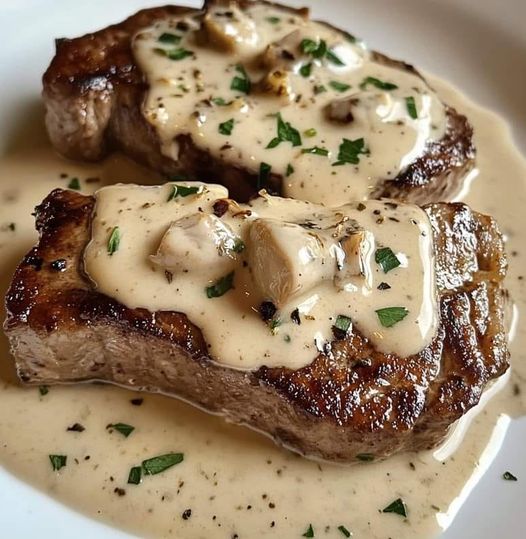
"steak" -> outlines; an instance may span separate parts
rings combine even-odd
[[[6,299],[7,315],[5,327],[20,379],[27,384],[74,383],[84,381],[105,381],[138,390],[160,392],[181,398],[234,422],[268,434],[278,443],[307,456],[343,462],[386,457],[398,451],[431,448],[441,441],[455,421],[477,404],[485,387],[509,368],[505,318],[507,294],[502,285],[506,270],[503,240],[493,219],[475,212],[462,203],[425,205],[433,228],[440,317],[439,330],[430,345],[417,354],[406,358],[378,352],[354,327],[344,338],[334,339],[331,355],[319,354],[312,363],[298,370],[262,367],[254,371],[234,370],[211,361],[202,333],[184,313],[172,311],[155,312],[129,308],[95,291],[82,270],[83,251],[90,238],[90,225],[95,199],[72,191],[56,189],[36,208],[36,225],[40,235],[39,244],[28,253],[17,268]]]
[[[91,161],[101,159],[113,150],[121,151],[143,164],[167,176],[185,173],[190,179],[225,184],[234,199],[246,200],[258,190],[258,174],[212,155],[196,146],[189,134],[178,134],[179,158],[175,161],[162,154],[158,137],[154,128],[142,115],[141,106],[148,88],[145,78],[134,60],[131,44],[133,36],[141,29],[164,18],[200,12],[186,7],[166,6],[141,11],[120,23],[75,39],[56,39],[56,53],[43,77],[43,97],[46,109],[46,125],[51,140],[55,148],[66,157]],[[475,151],[472,141],[472,128],[466,118],[451,107],[446,107],[447,126],[442,140],[428,143],[424,154],[412,162],[395,177],[380,182],[372,194],[373,198],[390,197],[422,204],[450,199],[460,188],[464,178],[474,165]],[[412,66],[379,53],[372,53],[375,61],[421,76]],[[272,173],[263,186],[271,193],[281,194],[283,176]],[[243,9],[252,3],[247,0],[238,0],[237,4]],[[283,8],[304,15],[307,11]]]

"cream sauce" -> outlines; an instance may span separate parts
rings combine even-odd
[[[341,537],[336,527],[343,525],[358,538],[431,537],[453,517],[463,496],[475,484],[491,458],[490,440],[502,436],[507,417],[525,414],[526,326],[518,324],[515,339],[511,344],[512,368],[508,383],[482,409],[476,408],[462,444],[452,454],[427,452],[399,455],[380,463],[368,463],[350,468],[311,462],[280,449],[261,436],[208,415],[174,399],[151,395],[138,395],[118,388],[101,386],[50,387],[48,395],[40,396],[37,388],[21,388],[13,374],[5,337],[2,341],[0,368],[0,461],[8,470],[72,507],[141,536],[203,538],[301,537],[311,522],[317,537]],[[153,176],[130,167],[118,157],[98,166],[60,161],[43,137],[33,140],[34,123],[23,147],[13,150],[0,161],[0,274],[3,293],[17,263],[36,239],[31,211],[53,187],[65,187],[73,176],[79,177],[82,192],[91,193],[98,186],[115,181],[145,182]],[[523,284],[526,192],[526,164],[513,147],[507,126],[497,116],[472,104],[445,84],[433,79],[433,85],[444,99],[466,113],[474,125],[480,171],[466,198],[478,210],[495,215],[507,236],[510,266],[507,284],[522,316],[526,311],[526,291]],[[143,459],[170,451],[184,451],[185,462],[157,476],[147,478],[140,486],[126,485],[129,469]],[[408,519],[378,512],[400,495],[408,506]],[[106,431],[107,423],[126,422],[137,428],[128,438]],[[53,473],[47,455],[56,453],[68,455],[67,467]],[[77,421],[87,427],[83,433],[66,432],[66,428]],[[130,398],[144,397],[142,407],[132,406]],[[99,176],[102,183],[87,183],[85,178]],[[192,508],[191,517],[184,521],[182,514]],[[114,492],[116,487],[125,489],[124,497]],[[61,171],[69,175],[61,180]]]
[[[365,199],[381,180],[394,179],[400,171],[422,154],[428,141],[441,139],[446,127],[445,109],[435,93],[416,75],[373,61],[371,54],[362,44],[329,27],[269,6],[253,6],[244,12],[215,8],[205,16],[201,29],[202,15],[185,18],[190,30],[182,31],[177,19],[163,21],[137,35],[134,42],[135,56],[150,86],[143,108],[144,115],[155,127],[162,143],[163,153],[177,160],[179,149],[174,137],[188,133],[197,146],[226,161],[258,173],[261,162],[271,164],[273,172],[286,176],[282,193],[288,197],[334,205],[347,201]],[[356,162],[333,166],[344,158],[338,154],[344,139],[364,142],[363,152],[356,154]],[[274,147],[267,147],[278,135],[277,113],[297,132],[302,144],[284,140]],[[319,45],[323,41],[344,65],[339,65],[326,56],[320,59],[314,58],[318,53],[301,53],[303,39]],[[243,66],[252,82],[250,95],[231,89],[233,79],[244,79],[238,65]],[[368,77],[395,87],[391,89],[379,88],[370,82],[364,85]],[[410,114],[406,98],[413,98],[417,113],[415,118]],[[322,154],[303,152],[313,148],[322,148]],[[169,58],[170,50],[175,52],[175,59]],[[302,69],[311,66],[308,76]],[[354,120],[346,120],[349,110]],[[187,57],[183,51],[193,52]]]
[[[417,206],[376,201],[348,204],[331,209],[307,202],[264,195],[246,205],[231,204],[230,208],[219,220],[214,214],[214,204],[229,195],[225,187],[185,182],[184,186],[199,192],[173,198],[171,194],[183,183],[152,187],[121,185],[106,187],[98,191],[92,230],[92,240],[85,250],[84,267],[99,291],[132,308],[146,308],[152,312],[170,310],[186,313],[191,321],[202,329],[212,357],[219,363],[242,369],[281,366],[297,369],[309,364],[333,339],[332,329],[340,315],[348,318],[378,349],[404,357],[420,352],[434,337],[438,323],[432,233],[427,214]],[[222,234],[229,232],[231,242],[242,240],[246,246],[240,254],[231,250],[224,253],[214,243],[213,229],[223,225]],[[219,297],[208,298],[206,289],[234,271],[232,285]],[[351,253],[347,257],[342,246],[360,231],[364,233],[362,256]],[[374,260],[383,249],[391,249],[399,267],[382,266]],[[258,307],[271,298],[280,310],[264,323]],[[381,323],[380,313],[398,312],[405,312],[390,328]],[[108,253],[108,242],[116,226],[121,236],[116,252]],[[160,245],[169,260],[163,264],[161,255],[152,259]],[[360,258],[363,276],[349,268]],[[290,316],[297,308],[300,325]],[[283,288],[292,289],[290,294],[282,293]],[[378,289],[382,282],[391,288]]]

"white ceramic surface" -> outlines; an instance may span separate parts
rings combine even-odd
[[[344,26],[375,48],[404,59],[455,84],[474,100],[502,114],[510,123],[517,143],[526,154],[526,0],[367,0],[290,0],[292,5],[311,5],[316,17]],[[160,4],[159,0],[96,0],[72,2],[68,0],[0,0],[0,20],[2,24],[2,44],[0,51],[0,153],[6,148],[20,118],[38,106],[41,76],[53,52],[53,38],[77,35],[118,21],[138,8]],[[498,537],[516,539],[525,537],[526,461],[523,454],[526,443],[526,419],[511,421],[501,451],[472,491],[453,524],[444,535],[444,539],[476,538],[481,539]],[[115,539],[131,536],[93,521],[65,507],[18,480],[0,468],[0,537],[15,539],[38,536],[42,539],[90,538]],[[509,468],[520,480],[512,483],[501,480],[501,474]],[[181,4],[194,4],[198,2],[177,0]]]

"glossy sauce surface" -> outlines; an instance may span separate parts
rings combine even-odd
[[[511,347],[512,367],[509,379],[483,410],[477,409],[463,442],[454,452],[402,454],[380,463],[367,463],[349,468],[308,461],[278,448],[261,436],[240,427],[234,427],[176,400],[154,395],[139,395],[113,387],[99,386],[51,387],[45,396],[35,388],[20,388],[12,371],[12,363],[3,337],[1,354],[0,417],[0,462],[9,470],[72,507],[140,535],[150,537],[220,538],[301,537],[311,523],[316,537],[343,537],[337,526],[344,526],[358,538],[431,537],[454,516],[468,480],[473,484],[487,466],[505,430],[505,422],[496,420],[525,413],[523,380],[526,376],[523,352],[526,347],[525,328],[518,325]],[[6,155],[0,164],[0,274],[4,291],[16,264],[36,239],[31,209],[54,187],[65,187],[77,176],[82,192],[90,193],[103,184],[121,181],[153,183],[156,179],[115,157],[99,167],[67,162],[58,159],[41,137]],[[513,147],[507,128],[495,115],[476,107],[441,82],[432,80],[442,97],[466,113],[474,125],[480,170],[466,199],[475,209],[493,214],[509,239],[510,266],[507,284],[522,315],[526,301],[523,277],[526,191],[526,165]],[[162,474],[146,478],[139,486],[126,484],[129,470],[144,459],[171,451],[183,451],[186,460]],[[379,512],[400,496],[407,505],[407,520],[396,514]],[[106,429],[107,424],[121,421],[136,427],[128,438]],[[52,470],[48,454],[68,455],[67,465],[58,472]],[[83,432],[67,431],[76,421],[86,427]],[[132,405],[130,399],[143,398],[141,406]],[[86,181],[97,176],[102,182]]]
[[[202,329],[211,357],[221,364],[241,369],[256,369],[262,366],[298,369],[311,363],[333,340],[333,325],[353,323],[379,350],[405,357],[422,351],[435,336],[438,322],[432,230],[426,213],[417,206],[377,201],[347,204],[332,208],[301,201],[263,195],[245,205],[232,204],[219,219],[214,212],[215,204],[228,196],[227,190],[222,186],[188,183],[150,187],[120,185],[103,188],[97,192],[91,240],[84,253],[84,267],[99,291],[132,308],[145,308],[152,312],[169,310],[186,313],[191,321]],[[109,241],[116,226],[119,234],[119,244],[116,252],[109,252]],[[212,287],[228,278],[228,283],[218,297],[209,297]],[[357,252],[346,253],[343,247],[355,238],[361,239]],[[401,318],[389,327],[391,321],[381,318],[381,313],[402,313]],[[266,316],[261,306],[270,300],[276,312]],[[198,191],[184,196],[171,196],[184,188]],[[230,235],[232,247],[220,238],[219,234]],[[396,261],[392,264],[378,256],[386,253]],[[242,247],[235,251],[235,241]]]
[[[366,199],[379,182],[391,179],[423,153],[427,142],[441,139],[446,129],[445,109],[434,92],[412,72],[379,63],[361,42],[332,28],[281,9],[255,5],[246,10],[214,8],[204,15],[163,21],[137,34],[133,48],[136,59],[150,86],[142,112],[158,133],[165,154],[177,160],[179,149],[174,137],[188,133],[196,145],[222,160],[258,173],[261,163],[271,164],[273,172],[284,175],[283,196],[334,205],[347,201]],[[249,96],[243,90],[249,78],[251,87]]]

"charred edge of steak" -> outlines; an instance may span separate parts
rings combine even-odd
[[[441,325],[433,342],[419,354],[405,358],[377,352],[365,338],[353,330],[346,339],[332,342],[332,356],[320,355],[309,365],[296,371],[284,368],[262,368],[247,375],[255,386],[274,391],[279,402],[292,406],[296,413],[313,421],[326,420],[335,425],[344,427],[368,443],[374,443],[373,435],[397,436],[414,431],[414,439],[396,442],[401,447],[417,449],[431,446],[444,436],[449,425],[478,402],[485,384],[507,371],[508,363],[504,318],[505,292],[501,287],[505,267],[502,240],[492,219],[472,212],[464,204],[437,204],[427,207],[437,238],[437,272],[458,272],[462,280],[444,279],[439,283]],[[157,339],[188,352],[194,361],[210,363],[222,371],[232,371],[207,361],[206,344],[200,331],[183,313],[169,312],[152,313],[142,309],[129,309],[108,297],[96,293],[81,269],[82,252],[89,239],[90,219],[95,199],[70,191],[54,190],[37,209],[37,225],[41,236],[39,244],[27,255],[17,269],[6,299],[8,317],[5,327],[8,335],[25,327],[41,334],[63,333],[98,324],[114,327],[119,331]],[[475,251],[466,262],[451,262],[452,258],[463,256],[464,251],[457,244],[457,251],[450,250],[451,242],[460,243],[465,236],[466,250]],[[273,434],[284,442],[298,446],[292,433],[284,430]],[[55,272],[49,264],[58,258],[67,260],[65,272]]]
[[[161,154],[159,141],[155,130],[141,114],[141,106],[146,88],[143,76],[134,60],[131,48],[131,40],[135,32],[159,19],[171,16],[199,12],[190,8],[168,6],[142,10],[121,23],[79,38],[59,40],[55,56],[43,77],[44,90],[43,94],[47,109],[46,121],[52,142],[56,148],[68,157],[89,160],[99,160],[114,148],[123,151],[140,162],[166,175],[185,173],[192,177],[225,184],[235,199],[246,201],[261,187],[266,187],[272,193],[281,194],[282,175],[273,174],[266,186],[259,186],[257,173],[229,163],[228,156],[216,158],[196,147],[188,135],[179,135],[180,161],[176,162]],[[472,141],[472,128],[467,119],[452,108],[447,107],[447,131],[441,141],[429,143],[425,154],[411,164],[395,178],[383,180],[372,196],[392,196],[421,203],[444,200],[458,192],[465,175],[474,165],[475,150]],[[412,65],[392,59],[380,53],[372,52],[376,61],[411,72],[423,78]],[[288,8],[292,12],[305,16],[305,11]],[[252,3],[240,1],[241,8]]]

